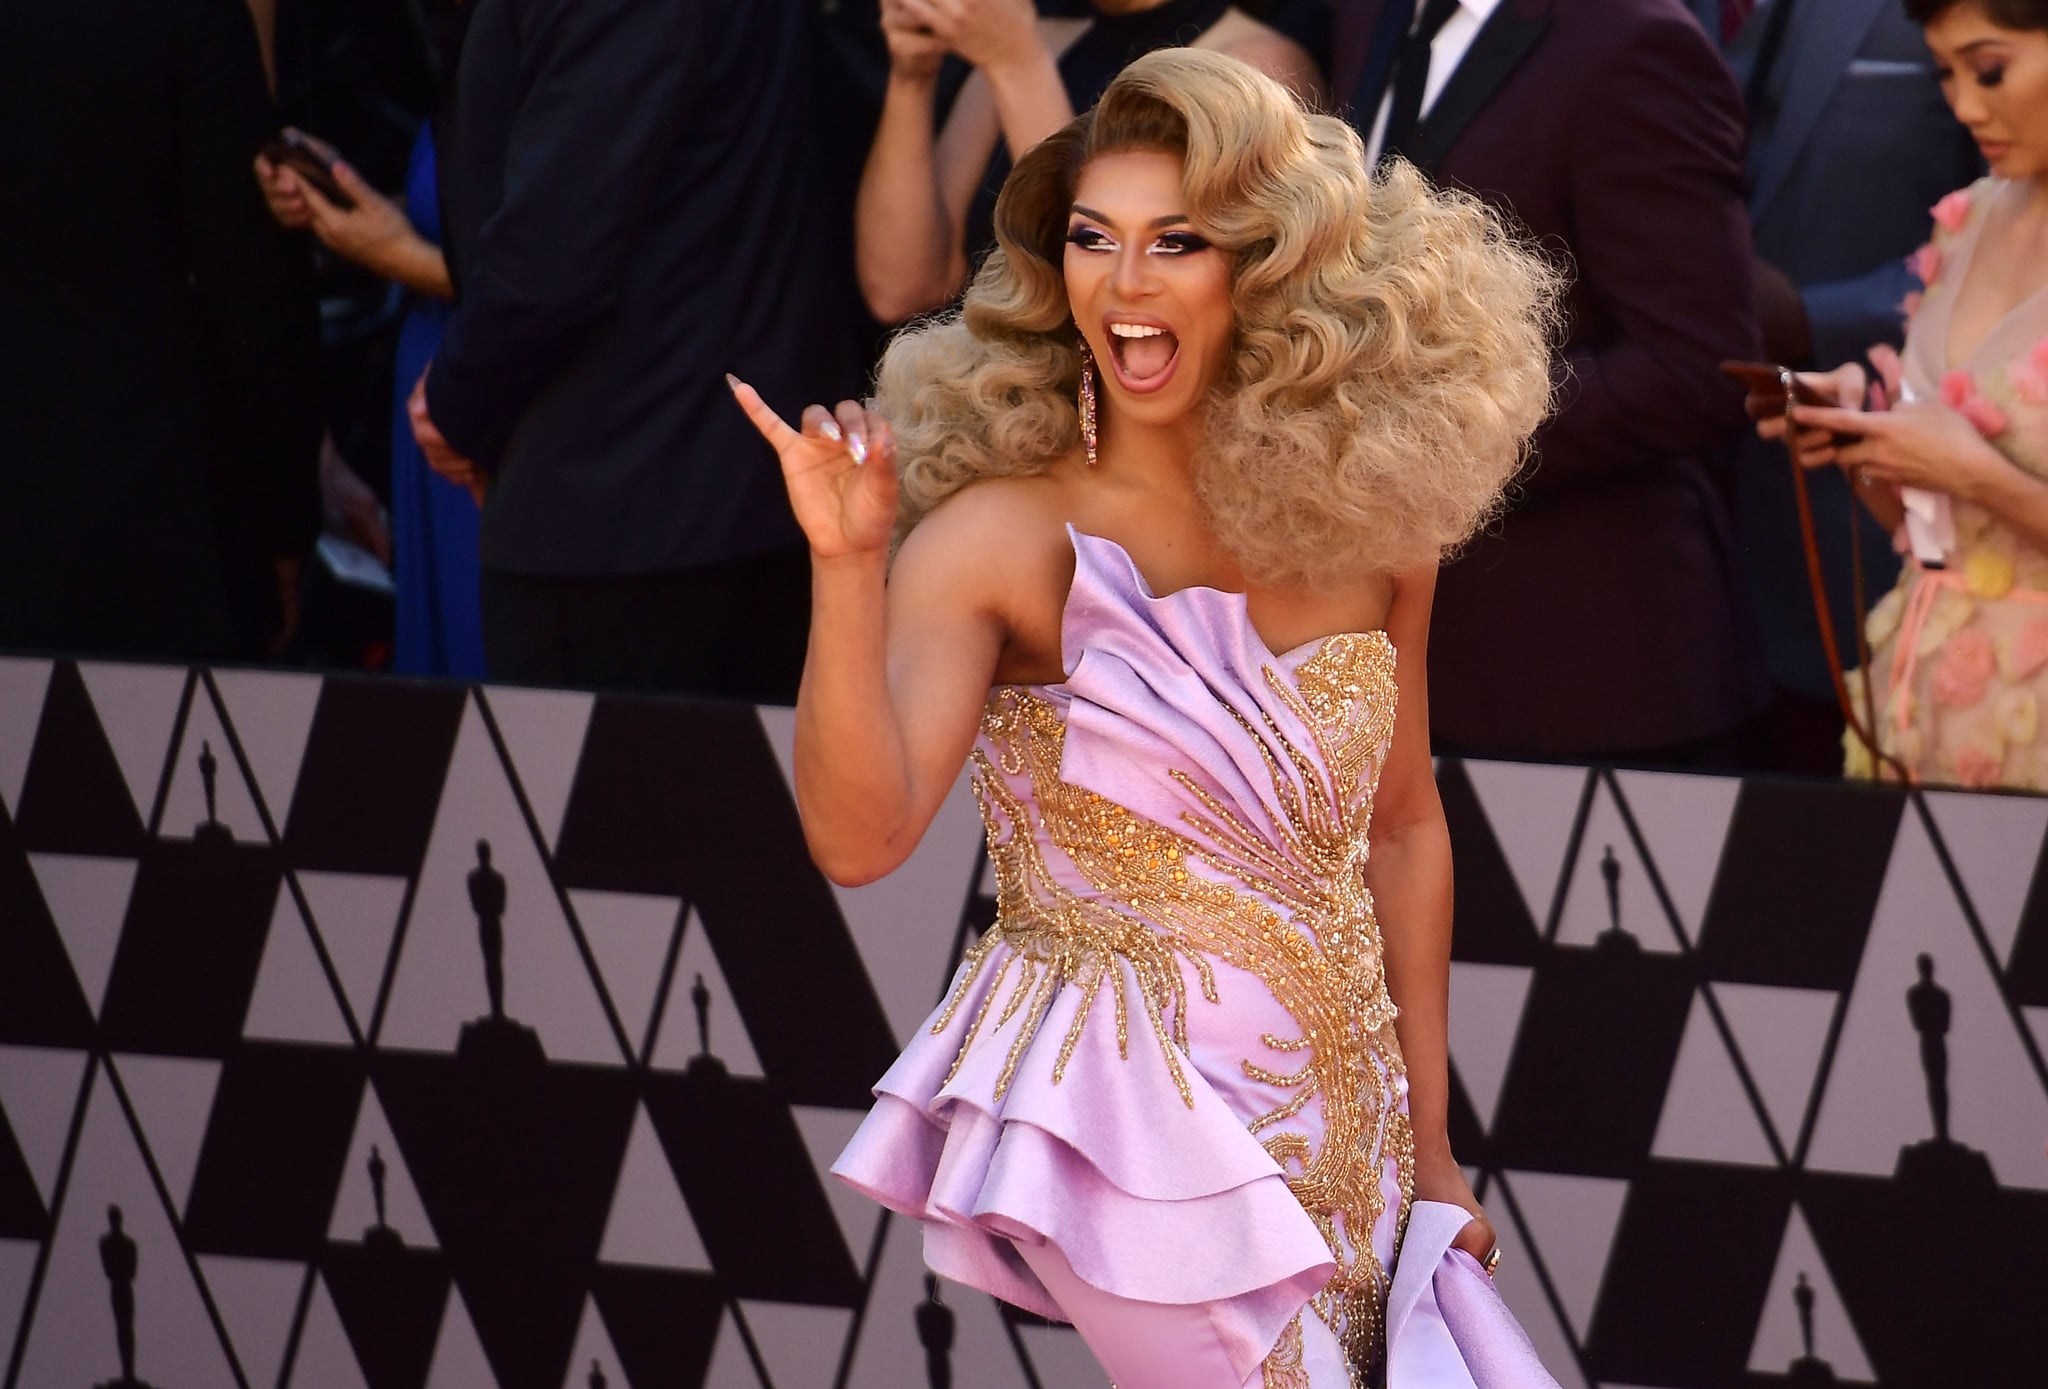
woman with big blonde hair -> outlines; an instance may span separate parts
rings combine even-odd
[[[873,403],[811,408],[793,430],[737,382],[739,400],[780,453],[792,503],[813,547],[815,620],[798,713],[796,793],[814,858],[836,882],[866,883],[904,861],[967,761],[987,824],[999,918],[962,964],[949,996],[876,1088],[878,1104],[834,1169],[850,1184],[922,1223],[932,1269],[1036,1313],[1072,1322],[1121,1389],[1277,1386],[1551,1384],[1481,1270],[1494,1239],[1446,1140],[1450,852],[1428,748],[1424,659],[1436,563],[1490,516],[1546,406],[1554,276],[1471,199],[1431,191],[1407,168],[1370,178],[1355,134],[1236,59],[1181,49],[1140,58],[1084,116],[1021,158],[996,209],[999,244],[954,316],[906,332],[888,352]]]

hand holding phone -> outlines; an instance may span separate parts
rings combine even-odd
[[[340,156],[331,146],[294,128],[288,127],[275,138],[265,144],[260,152],[263,158],[278,168],[287,169],[307,182],[323,198],[341,211],[354,211],[356,203],[335,177],[333,169]]]

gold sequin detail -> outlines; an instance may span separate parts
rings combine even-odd
[[[1301,1314],[1297,1313],[1284,1330],[1262,1364],[1262,1389],[1312,1389],[1304,1361],[1304,1341]]]
[[[998,921],[969,952],[966,972],[933,1029],[942,1033],[991,968],[996,972],[962,1046],[962,1059],[995,1010],[998,1030],[1024,1014],[996,1084],[1002,1095],[1061,987],[1080,989],[1080,1004],[1059,1050],[1052,1079],[1059,1083],[1088,1018],[1105,993],[1114,1009],[1119,1054],[1128,1059],[1132,1015],[1142,1016],[1185,1103],[1193,1103],[1184,1066],[1189,999],[1182,963],[1190,965],[1205,1000],[1216,1003],[1215,961],[1256,976],[1289,1014],[1300,1035],[1262,1038],[1272,1057],[1244,1060],[1246,1078],[1281,1092],[1273,1107],[1249,1122],[1326,1240],[1339,1267],[1310,1305],[1341,1342],[1358,1386],[1380,1360],[1387,1277],[1370,1244],[1385,1209],[1381,1167],[1392,1156],[1400,1182],[1397,1232],[1405,1227],[1413,1183],[1413,1139],[1391,1089],[1402,1068],[1372,897],[1364,882],[1372,798],[1391,738],[1397,693],[1394,649],[1383,633],[1331,636],[1289,679],[1269,666],[1263,676],[1278,702],[1306,732],[1305,744],[1270,715],[1235,716],[1269,771],[1274,832],[1260,832],[1183,770],[1171,773],[1198,805],[1172,830],[1059,778],[1066,727],[1052,702],[1025,687],[998,687],[986,710],[972,769],[997,881]],[[1092,899],[1069,892],[1049,871],[1033,833],[1038,826],[1097,892]],[[1314,1103],[1324,1124],[1320,1142],[1286,1124]],[[1035,813],[1005,777],[1028,779]]]

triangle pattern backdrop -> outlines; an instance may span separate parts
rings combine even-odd
[[[938,1001],[963,944],[993,918],[972,798],[958,786],[918,854],[884,884],[838,891],[809,866],[792,798],[789,711],[279,674],[0,658],[0,1389],[115,1381],[131,1332],[138,1383],[264,1389],[881,1389],[1100,1386],[1079,1338],[925,1274],[918,1228],[839,1188],[828,1172],[896,1048]],[[1446,759],[1438,770],[1459,873],[1452,987],[1453,1142],[1502,1233],[1501,1287],[1563,1384],[1698,1389],[1810,1384],[2021,1385],[2033,1348],[2011,1251],[2047,1247],[2048,801]]]

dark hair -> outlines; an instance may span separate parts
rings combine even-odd
[[[1980,5],[1991,22],[1999,27],[2016,30],[2048,30],[2048,0],[1973,0]],[[1903,0],[1903,7],[1908,18],[1916,24],[1924,27],[1964,0]]]

